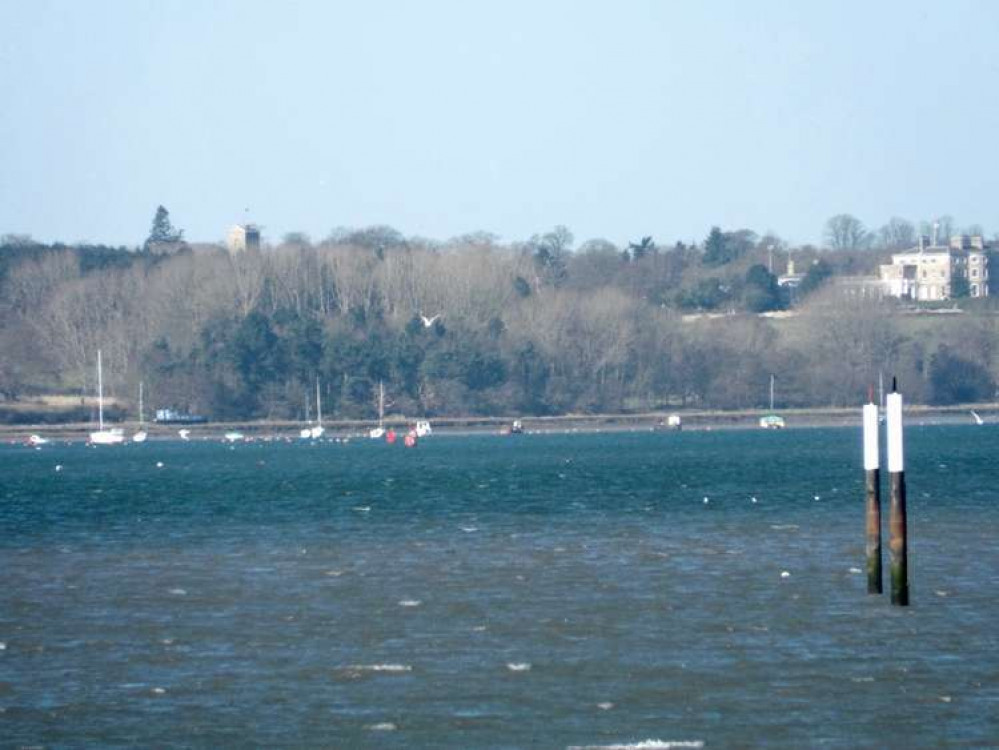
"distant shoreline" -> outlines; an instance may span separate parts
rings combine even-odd
[[[770,412],[765,410],[711,411],[674,411],[637,414],[607,414],[536,417],[457,417],[430,419],[435,433],[446,435],[479,434],[499,434],[517,418],[521,419],[525,433],[564,433],[673,431],[658,425],[672,412],[681,415],[683,431],[701,431],[721,429],[759,429],[759,418]],[[191,440],[222,439],[224,433],[236,430],[251,438],[284,439],[299,439],[299,431],[307,425],[298,421],[259,421],[211,422],[191,425],[149,423],[144,426],[150,439],[178,439],[179,429],[190,429]],[[977,412],[987,423],[999,422],[999,402],[938,407],[915,405],[905,407],[909,424],[973,424],[971,410]],[[788,429],[848,426],[861,426],[860,405],[853,408],[791,409],[773,411],[785,419]],[[65,423],[67,424],[0,425],[0,441],[21,443],[34,433],[51,439],[84,441],[97,425],[90,423]],[[327,438],[365,438],[377,422],[370,420],[333,420],[324,422]],[[416,420],[398,417],[385,420],[385,425],[398,431],[408,429]],[[123,428],[127,436],[139,429],[136,421],[127,421],[110,425]]]

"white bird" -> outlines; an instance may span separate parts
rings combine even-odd
[[[435,315],[429,318],[421,314],[420,317],[423,323],[426,328],[430,328],[441,316],[440,314]]]

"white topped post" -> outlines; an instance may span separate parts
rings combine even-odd
[[[868,403],[863,408],[863,447],[866,491],[866,558],[869,595],[883,593],[882,576],[882,552],[879,453],[879,420],[878,407],[873,403]]]
[[[887,419],[888,465],[890,481],[890,544],[891,603],[897,605],[906,607],[909,603],[909,594],[907,572],[907,529],[906,490],[904,468],[902,397],[896,390],[893,382],[893,388],[887,399]]]

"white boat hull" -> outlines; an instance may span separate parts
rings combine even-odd
[[[105,445],[120,444],[124,442],[125,437],[122,431],[117,429],[101,430],[90,433],[90,443],[97,445]]]

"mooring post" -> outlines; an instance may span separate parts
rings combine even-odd
[[[883,594],[882,571],[881,497],[880,492],[878,407],[873,402],[863,406],[864,462],[866,485],[866,544],[867,590],[869,594]]]
[[[907,570],[907,536],[906,491],[904,468],[902,413],[902,396],[896,392],[893,383],[893,390],[887,397],[888,468],[890,480],[890,540],[889,544],[890,554],[891,600],[892,605],[905,606],[909,605],[909,592]]]

